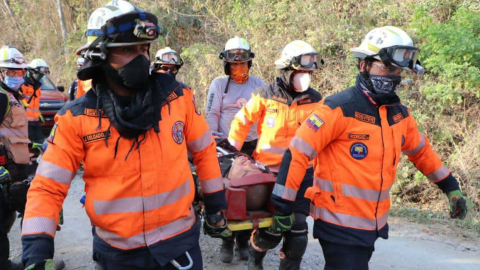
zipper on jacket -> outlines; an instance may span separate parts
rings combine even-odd
[[[380,121],[381,132],[382,142],[383,151],[381,169],[381,180],[380,187],[378,195],[376,208],[375,210],[376,228],[377,238],[378,236],[378,210],[380,201],[380,197],[382,192],[384,178],[383,180],[383,173],[385,154],[385,147],[383,135],[382,117],[380,113],[380,107],[378,110]]]

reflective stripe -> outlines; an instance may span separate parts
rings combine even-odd
[[[213,140],[212,138],[212,134],[210,130],[207,130],[201,137],[195,140],[188,142],[187,143],[187,149],[191,152],[193,153],[201,151],[207,147],[211,144]]]
[[[386,190],[380,192],[376,190],[366,189],[361,188],[351,185],[346,184],[342,184],[342,194],[345,196],[353,197],[369,201],[380,201],[380,202],[390,198],[390,188]]]
[[[236,115],[235,118],[237,118],[242,125],[247,125],[248,123],[252,123],[245,115],[241,109]]]
[[[34,218],[25,219],[23,222],[22,231],[22,235],[29,234],[39,234],[44,233],[48,234],[52,236],[55,236],[57,226],[56,222],[52,219],[44,217],[32,217]]]
[[[425,176],[432,182],[437,182],[444,179],[448,176],[450,172],[448,168],[443,165],[439,168],[439,169]]]
[[[243,144],[244,143],[241,143],[237,141],[230,139],[228,139],[229,143],[237,149],[241,149],[241,148]]]
[[[171,237],[189,229],[193,226],[196,220],[196,217],[192,207],[190,207],[190,211],[189,216],[182,218],[176,220],[166,224],[148,232],[135,235],[131,237],[122,237],[116,234],[96,226],[96,234],[102,239],[106,242],[115,247],[122,249],[132,249],[142,247],[142,246],[155,244],[157,242]]]
[[[261,151],[267,153],[281,155],[283,155],[287,149],[287,148],[270,145],[266,144],[262,144],[260,148]]]
[[[136,197],[124,198],[113,200],[108,201],[104,200],[94,200],[94,206],[95,214],[99,215],[119,213],[131,213],[147,211],[153,210],[172,203],[176,202],[184,196],[190,193],[190,181],[187,179],[182,185],[170,191],[164,192],[150,196],[144,197]]]
[[[224,189],[224,184],[223,177],[221,177],[217,178],[208,180],[204,180],[200,179],[200,183],[202,190],[202,192],[207,193],[211,193]]]
[[[36,174],[37,174],[55,181],[62,184],[69,185],[70,185],[72,180],[76,173],[73,172],[57,165],[49,162],[42,159],[40,163],[36,172]]]
[[[382,216],[377,219],[370,219],[351,215],[332,212],[324,208],[316,206],[311,203],[310,211],[311,215],[316,219],[320,219],[324,221],[346,227],[369,230],[381,229],[386,225],[389,213],[388,211]]]
[[[39,112],[41,111],[37,108],[35,109],[27,107],[26,110],[28,112]]]
[[[324,191],[329,192],[334,192],[333,183],[334,182],[323,179],[315,177],[315,179],[314,186],[319,188]]]
[[[30,121],[38,121],[39,119],[39,117],[27,117],[27,120]]]
[[[297,191],[291,188],[283,186],[283,185],[276,183],[274,186],[272,193],[273,194],[287,200],[291,201],[295,201],[297,193]]]
[[[420,133],[420,140],[417,146],[411,150],[402,150],[403,153],[407,155],[414,155],[416,154],[425,147],[426,143],[425,139],[425,135],[422,133]]]
[[[302,139],[296,136],[292,139],[290,145],[299,151],[303,154],[310,158],[311,160],[314,159],[317,154],[317,151],[316,151],[306,142]]]

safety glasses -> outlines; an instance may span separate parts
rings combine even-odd
[[[156,60],[164,64],[170,64],[179,65],[183,65],[183,61],[178,53],[170,52],[166,53],[165,53],[158,57],[156,57]]]
[[[226,61],[247,61],[251,60],[252,53],[248,50],[238,49],[234,49],[236,50],[231,50],[225,51],[223,55]]]
[[[413,70],[415,64],[417,64],[418,54],[419,56],[420,49],[410,46],[393,46],[391,47],[383,48],[379,51],[378,55],[382,61],[386,66],[390,66],[394,65],[403,68],[407,68]]]
[[[4,75],[11,77],[21,77],[25,76],[27,71],[26,70],[18,69],[4,69],[1,71],[5,74]]]
[[[396,66],[386,66],[386,65],[375,62],[372,62],[372,65],[377,67],[383,71],[384,72],[388,73],[389,75],[393,75],[400,74],[403,70],[404,69]]]
[[[317,69],[319,68],[318,59],[318,54],[316,53],[312,53],[308,54],[303,54],[292,58],[292,67],[295,69]],[[323,61],[321,58],[320,60],[323,65]]]

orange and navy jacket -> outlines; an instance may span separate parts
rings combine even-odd
[[[50,258],[53,254],[53,244],[59,213],[72,181],[82,160],[86,166],[83,177],[86,192],[85,209],[96,231],[97,236],[116,250],[131,250],[147,246],[155,257],[160,256],[164,264],[184,253],[198,242],[199,228],[196,224],[196,217],[192,205],[195,193],[194,183],[188,161],[187,149],[192,155],[205,199],[205,205],[207,213],[214,213],[226,208],[224,188],[216,153],[216,146],[208,126],[203,116],[194,103],[194,94],[191,88],[178,86],[168,97],[170,106],[163,106],[161,111],[162,119],[159,123],[160,132],[156,133],[152,127],[135,148],[130,151],[134,140],[123,138],[113,126],[107,131],[110,125],[109,119],[103,111],[95,109],[97,98],[95,91],[88,91],[85,95],[66,106],[55,117],[56,123],[48,139],[49,147],[43,156],[29,190],[22,232],[22,240],[24,249],[23,260],[28,265]]]
[[[258,88],[252,93],[252,97],[242,109],[236,114],[231,126],[228,139],[231,144],[237,149],[241,149],[251,125],[258,121],[257,127],[258,141],[253,157],[263,164],[268,165],[271,171],[278,172],[279,167],[284,153],[288,148],[290,141],[294,136],[297,129],[300,125],[313,111],[318,105],[322,98],[321,94],[314,89],[310,88],[303,92],[298,94],[293,98],[287,91],[285,85],[281,79],[277,78],[276,82]]]
[[[26,83],[21,86],[22,92],[25,97],[23,101],[22,101],[26,107],[26,112],[28,122],[35,121],[40,121],[40,110],[41,88],[41,83],[35,81],[30,82],[34,80],[30,78],[25,78]]]
[[[292,140],[283,160],[282,166],[271,198],[277,210],[284,213],[289,213],[309,161],[314,160],[314,186],[307,189],[304,196],[312,201],[310,213],[317,221],[314,230],[314,236],[331,242],[351,245],[372,246],[377,237],[388,238],[387,218],[390,210],[390,190],[394,182],[402,151],[431,182],[438,183],[451,177],[450,171],[443,165],[439,157],[432,149],[427,137],[418,130],[416,122],[408,108],[399,103],[392,105],[375,106],[360,89],[353,87],[325,99],[324,103],[310,116],[303,123]]]

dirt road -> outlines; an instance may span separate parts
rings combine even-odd
[[[372,259],[370,263],[370,269],[374,270],[405,269],[420,269],[424,270],[443,269],[474,270],[480,269],[480,239],[465,238],[451,228],[442,227],[438,224],[422,225],[407,222],[397,218],[393,218],[388,221],[391,227],[390,239],[377,241]],[[61,231],[57,233],[55,241],[55,258],[64,260],[66,264],[66,270],[93,269],[93,264],[91,260],[91,250],[92,240],[90,223],[79,201],[83,194],[84,183],[81,179],[81,175],[77,175],[72,184],[69,194],[64,203],[64,216],[65,222]],[[227,265],[218,260],[218,253],[220,240],[202,236],[200,240],[204,259],[204,269],[213,270],[227,269],[236,270],[246,270],[246,262],[235,259],[233,263]],[[324,261],[318,240],[313,239],[310,234],[310,239],[306,254],[301,269],[323,269]],[[11,240],[11,255],[14,260],[19,260],[21,256],[20,229],[18,219],[9,236]],[[269,252],[264,262],[264,270],[278,269],[278,248]]]

